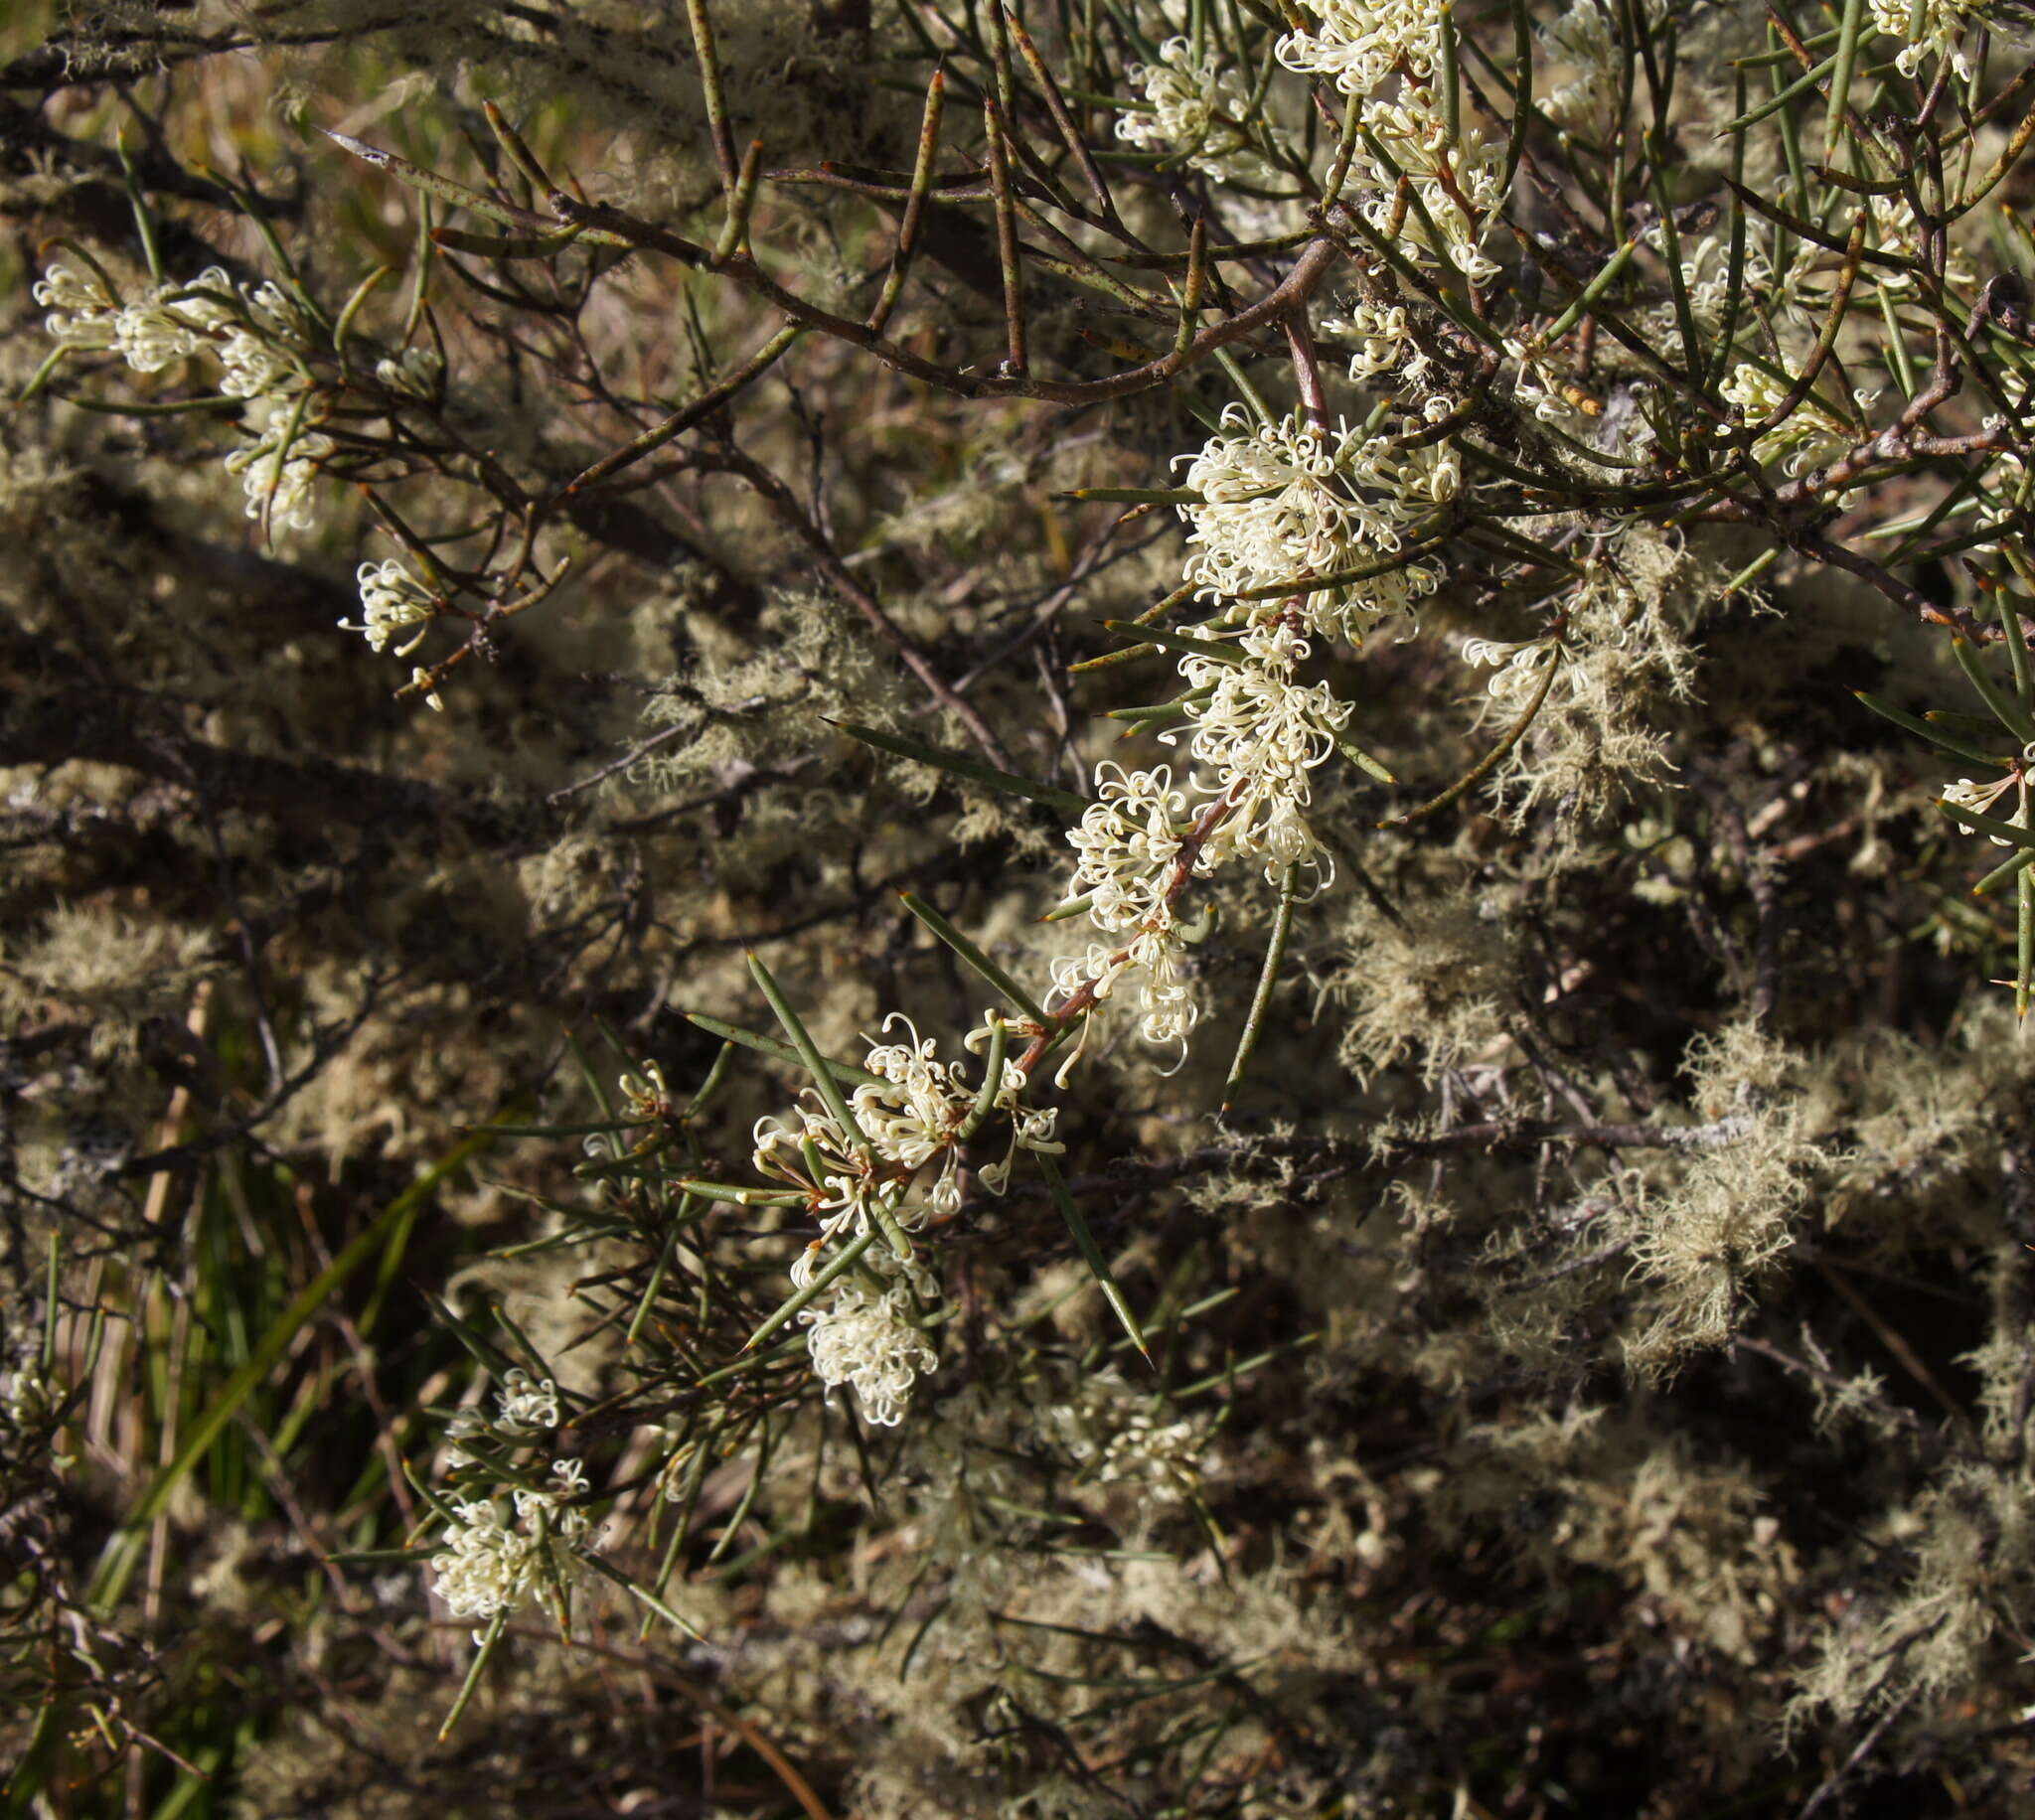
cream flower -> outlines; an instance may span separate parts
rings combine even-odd
[[[474,1633],[475,1642],[483,1640],[487,1620],[521,1607],[535,1592],[559,1595],[583,1570],[581,1558],[589,1542],[589,1522],[584,1510],[566,1504],[586,1490],[584,1470],[576,1460],[559,1460],[551,1467],[552,1486],[547,1490],[515,1489],[511,1517],[496,1499],[468,1499],[454,1503],[457,1521],[447,1527],[444,1550],[430,1559],[435,1591],[456,1617],[484,1620]]]
[[[1955,785],[1946,786],[1942,793],[1943,801],[1975,814],[1993,815],[1999,799],[2017,786],[2018,778],[2010,773],[1988,783],[1977,783],[1967,778],[1959,778]],[[2003,819],[2017,826],[2028,827],[2026,802],[2022,801]],[[2010,848],[2015,844],[2004,836],[1987,834],[1987,838],[1993,845]],[[1953,824],[1967,834],[1976,832],[1960,824]]]
[[[45,331],[62,346],[83,350],[105,350],[115,345],[121,305],[95,273],[79,270],[62,260],[55,260],[32,289],[35,302],[50,312],[45,319]]]
[[[1201,502],[1178,508],[1191,528],[1187,541],[1200,547],[1187,566],[1187,577],[1208,594],[1233,594],[1353,565],[1358,556],[1351,532],[1351,501],[1334,482],[1337,465],[1358,439],[1345,427],[1330,437],[1310,425],[1284,419],[1240,433],[1218,434],[1186,461],[1185,487],[1202,495]],[[1248,420],[1241,405],[1231,404],[1221,417],[1224,431],[1237,432]]]
[[[1799,475],[1811,465],[1820,465],[1843,454],[1851,446],[1853,434],[1810,394],[1783,421],[1756,439],[1754,451],[1762,462],[1783,462],[1790,475]],[[1740,363],[1719,390],[1730,403],[1738,405],[1748,423],[1764,422],[1785,403],[1791,386],[1778,377],[1749,363]]]
[[[393,638],[410,627],[422,627],[438,614],[442,601],[398,559],[391,558],[379,563],[362,563],[357,572],[363,611],[363,622],[339,621],[340,628],[362,632],[377,653],[388,649]],[[421,629],[405,643],[395,647],[395,656],[406,657],[421,644],[425,635]]]
[[[1132,929],[1161,913],[1163,895],[1180,846],[1187,806],[1184,795],[1173,787],[1170,767],[1130,773],[1107,761],[1096,768],[1097,797],[1066,837],[1079,856],[1069,896],[1095,895],[1088,912],[1095,927],[1107,933]]]
[[[1380,234],[1391,230],[1398,216],[1396,237],[1401,248],[1422,262],[1451,265],[1474,283],[1488,283],[1500,268],[1481,250],[1484,232],[1499,209],[1506,156],[1504,144],[1487,139],[1481,127],[1465,118],[1452,141],[1445,122],[1425,106],[1401,102],[1366,102],[1363,121],[1398,173],[1363,148],[1363,164],[1370,170],[1363,216]],[[1396,196],[1400,173],[1407,179],[1422,208],[1401,212]]]
[[[1210,48],[1196,61],[1189,38],[1177,35],[1162,44],[1156,65],[1132,65],[1127,74],[1149,104],[1148,109],[1125,112],[1116,123],[1118,137],[1144,150],[1182,155],[1189,166],[1219,180],[1258,184],[1273,174],[1255,152],[1243,124],[1249,99],[1233,73],[1221,69],[1216,52]]]
[[[424,402],[435,401],[443,381],[444,362],[434,348],[417,347],[406,350],[396,359],[381,359],[374,369],[376,379],[391,390]]]
[[[1902,75],[1914,77],[1926,56],[1949,57],[1960,78],[1969,81],[1974,70],[1962,47],[1963,33],[1975,10],[1960,0],[1921,0],[1920,11],[1908,0],[1869,0],[1874,27],[1883,34],[1908,41],[1895,60]]]
[[[318,463],[334,453],[336,446],[328,437],[300,426],[285,455],[282,443],[295,410],[290,400],[263,396],[252,401],[246,425],[251,440],[226,459],[227,471],[241,476],[248,518],[260,518],[273,487],[270,523],[304,531],[314,522],[311,486],[319,471]]]
[[[854,1389],[865,1419],[876,1426],[894,1427],[903,1420],[916,1379],[936,1371],[939,1357],[918,1326],[917,1305],[938,1298],[938,1287],[930,1273],[915,1265],[901,1264],[879,1246],[870,1248],[855,1270],[842,1279],[826,1306],[805,1308],[799,1318],[808,1328],[808,1346],[815,1372],[829,1391],[845,1384]]]
[[[1617,106],[1621,74],[1620,45],[1604,0],[1577,0],[1561,18],[1541,28],[1541,40],[1555,59],[1570,66],[1575,73],[1572,80],[1553,86],[1539,105],[1560,126],[1595,134],[1611,123]]]
[[[513,1368],[505,1374],[498,1400],[500,1411],[495,1427],[502,1436],[519,1439],[554,1429],[559,1425],[560,1413],[555,1384],[551,1379],[534,1380],[529,1373],[519,1368]]]
[[[1514,691],[1520,675],[1538,675],[1542,653],[1548,648],[1545,640],[1506,642],[1471,637],[1462,646],[1462,659],[1472,666],[1493,668],[1494,673],[1487,684],[1487,692],[1495,697],[1509,695]]]
[[[115,326],[116,344],[131,368],[140,372],[156,372],[194,353],[215,351],[215,335],[234,318],[232,281],[221,267],[210,267],[188,285],[166,284],[153,287],[146,298],[121,310]]]
[[[1209,781],[1196,776],[1196,789],[1229,805],[1229,811],[1201,846],[1195,869],[1208,872],[1234,854],[1259,858],[1269,883],[1281,883],[1296,866],[1314,868],[1325,882],[1333,872],[1304,815],[1312,796],[1308,773],[1334,752],[1334,736],[1352,711],[1324,684],[1302,685],[1295,681],[1296,668],[1310,653],[1308,642],[1284,620],[1261,623],[1246,632],[1239,648],[1248,661],[1234,665],[1189,654],[1178,667],[1192,689],[1207,692],[1190,707],[1190,751],[1215,774]]]
[[[1353,382],[1366,383],[1381,378],[1401,379],[1418,388],[1430,371],[1433,363],[1413,342],[1408,331],[1407,312],[1402,305],[1380,306],[1361,301],[1352,306],[1347,317],[1324,319],[1322,332],[1353,346],[1347,374]]]
[[[1294,72],[1330,76],[1345,95],[1365,95],[1401,70],[1421,80],[1431,76],[1440,58],[1440,0],[1313,0],[1310,9],[1317,22],[1313,29],[1288,34],[1277,46],[1278,59]]]

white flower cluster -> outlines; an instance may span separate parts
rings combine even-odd
[[[1179,1502],[1197,1491],[1204,1448],[1195,1425],[1186,1419],[1163,1424],[1149,1408],[1129,1415],[1103,1445],[1093,1475],[1098,1484],[1125,1483],[1162,1502]]]
[[[1682,284],[1693,320],[1706,338],[1721,334],[1729,307],[1730,248],[1728,236],[1709,234],[1679,241]],[[1642,314],[1643,333],[1654,345],[1676,345],[1680,333],[1678,316],[1671,299]],[[1750,244],[1743,251],[1743,283],[1757,294],[1771,285],[1771,269],[1761,248]],[[1649,243],[1664,254],[1664,232],[1657,225],[1645,237]]]
[[[217,356],[225,371],[218,388],[222,396],[246,399],[268,394],[291,395],[306,388],[311,377],[303,361],[312,339],[300,307],[273,282],[236,287],[222,267],[209,267],[188,283],[166,282],[152,285],[138,302],[122,303],[97,271],[85,273],[60,260],[52,263],[32,294],[49,311],[45,329],[62,347],[117,352],[135,372],[155,373],[186,357],[202,353]]]
[[[1098,1485],[1123,1484],[1161,1502],[1177,1502],[1197,1490],[1207,1438],[1201,1427],[1189,1419],[1167,1421],[1164,1399],[1134,1392],[1117,1372],[1106,1368],[1087,1377],[1070,1398],[1043,1412],[1045,1426],[1079,1467],[1081,1478]]]
[[[577,1460],[561,1459],[551,1465],[548,1490],[516,1488],[511,1495],[512,1515],[498,1498],[461,1499],[451,1505],[457,1520],[446,1524],[443,1550],[430,1559],[435,1591],[456,1617],[481,1619],[474,1641],[483,1641],[488,1620],[521,1607],[535,1592],[547,1597],[561,1617],[565,1591],[582,1571],[582,1556],[591,1543],[589,1517],[575,1502],[587,1489],[584,1469]]]
[[[1313,635],[1356,639],[1386,615],[1407,609],[1439,584],[1439,567],[1416,559],[1368,576],[1359,571],[1387,563],[1457,496],[1463,485],[1460,452],[1447,438],[1428,443],[1288,419],[1255,425],[1233,404],[1213,437],[1187,463],[1188,581],[1227,604],[1195,636],[1218,651],[1190,650],[1178,660],[1190,774],[1176,786],[1170,766],[1135,772],[1099,767],[1096,798],[1067,837],[1077,856],[1066,909],[1084,908],[1100,939],[1051,963],[1053,997],[1062,1004],[1101,1004],[1121,992],[1135,998],[1140,1034],[1150,1044],[1185,1044],[1199,1014],[1184,975],[1184,934],[1174,907],[1186,882],[1240,856],[1258,862],[1269,882],[1284,886],[1298,868],[1325,882],[1333,871],[1307,820],[1313,770],[1330,756],[1350,711],[1326,684],[1298,681]],[[1362,305],[1354,322],[1382,371],[1404,329],[1403,313]],[[1452,402],[1438,393],[1421,406],[1430,424],[1448,417]],[[1061,1066],[1062,1077],[1082,1051],[1078,1045]],[[1357,578],[1314,585],[1354,570]]]
[[[0,1414],[6,1425],[18,1433],[38,1427],[62,1399],[34,1364],[21,1364],[9,1373],[4,1390],[0,1392]]]
[[[1464,662],[1473,667],[1492,669],[1494,673],[1487,683],[1487,692],[1495,698],[1510,699],[1522,692],[1530,693],[1532,685],[1539,678],[1543,658],[1549,643],[1542,639],[1508,642],[1472,636],[1463,643],[1461,654]]]
[[[1283,37],[1276,54],[1291,70],[1331,77],[1344,94],[1362,101],[1362,126],[1377,148],[1360,139],[1356,177],[1366,194],[1359,206],[1367,223],[1412,255],[1453,267],[1477,285],[1496,277],[1499,268],[1481,250],[1486,228],[1497,212],[1506,157],[1503,146],[1487,141],[1478,123],[1463,117],[1452,134],[1437,84],[1441,60],[1442,0],[1313,0],[1316,27]],[[1397,85],[1391,99],[1380,93],[1389,82]],[[1412,198],[1399,195],[1403,176]]]
[[[848,1097],[848,1108],[867,1147],[866,1155],[812,1089],[801,1096],[789,1121],[767,1116],[753,1128],[753,1164],[760,1173],[801,1189],[820,1223],[820,1232],[790,1269],[794,1286],[807,1289],[827,1266],[832,1242],[867,1234],[879,1211],[907,1233],[959,1212],[961,1138],[980,1094],[964,1080],[964,1063],[939,1061],[935,1040],[921,1038],[909,1019],[893,1012],[882,1024],[883,1035],[901,1024],[908,1040],[870,1043],[862,1068],[876,1079],[859,1083]],[[829,1387],[852,1383],[870,1421],[888,1426],[900,1420],[915,1378],[936,1368],[937,1356],[916,1325],[915,1309],[939,1296],[937,1279],[917,1261],[901,1261],[881,1245],[869,1247],[824,1305],[802,1310],[815,1369]],[[1018,1149],[1057,1153],[1055,1110],[1023,1106],[1027,1073],[1007,1053],[990,1104],[1010,1121],[1011,1143],[1003,1158],[976,1171],[992,1193],[1004,1193]],[[997,1021],[992,1013],[963,1042],[972,1051],[993,1045]]]
[[[1147,100],[1148,108],[1126,112],[1117,122],[1117,136],[1143,150],[1181,156],[1190,167],[1218,181],[1259,185],[1272,174],[1253,148],[1242,122],[1248,115],[1248,97],[1233,72],[1222,69],[1216,51],[1207,48],[1197,60],[1188,37],[1175,35],[1161,45],[1157,64],[1132,66],[1126,74]]]
[[[1873,24],[1880,33],[1908,41],[1894,61],[1902,76],[1915,76],[1926,57],[1950,58],[1960,79],[1970,80],[1974,69],[1962,46],[1963,33],[1977,10],[1962,0],[1920,0],[1919,6],[1912,0],[1869,0]]]
[[[1347,374],[1352,381],[1363,385],[1381,379],[1397,379],[1418,391],[1433,366],[1428,356],[1419,349],[1410,336],[1406,308],[1402,305],[1381,306],[1361,301],[1351,306],[1347,317],[1328,317],[1320,324],[1323,333],[1353,347]]]
[[[1615,118],[1620,93],[1622,63],[1620,46],[1606,0],[1577,0],[1564,15],[1539,29],[1542,43],[1555,60],[1572,67],[1573,79],[1554,85],[1539,101],[1540,108],[1558,125],[1594,135],[1603,131]]]
[[[1371,178],[1361,212],[1375,230],[1392,236],[1401,249],[1416,260],[1453,267],[1474,284],[1486,284],[1498,275],[1499,267],[1481,248],[1487,227],[1497,212],[1506,157],[1503,145],[1487,138],[1476,122],[1465,119],[1452,140],[1445,122],[1426,105],[1403,101],[1365,103],[1365,125],[1391,163],[1387,165],[1363,147]],[[1397,200],[1400,175],[1404,176],[1419,207]]]
[[[799,1319],[808,1327],[808,1346],[815,1371],[829,1391],[845,1383],[854,1389],[866,1420],[879,1426],[896,1426],[905,1414],[916,1379],[937,1370],[938,1356],[918,1325],[919,1309],[940,1295],[933,1273],[915,1263],[900,1263],[879,1246],[873,1246],[838,1286],[828,1306],[804,1309]]]
[[[1336,470],[1356,439],[1345,427],[1332,440],[1312,425],[1285,419],[1232,434],[1218,434],[1196,454],[1177,458],[1188,465],[1183,484],[1202,499],[1179,510],[1191,527],[1187,541],[1199,548],[1187,566],[1187,577],[1209,595],[1231,595],[1253,587],[1353,565],[1355,547],[1349,494],[1335,483]],[[1230,404],[1221,418],[1225,430],[1241,428],[1248,420],[1241,404]]]
[[[1223,414],[1223,430],[1186,461],[1185,486],[1202,498],[1179,508],[1194,547],[1185,575],[1206,596],[1231,596],[1375,564],[1401,549],[1406,532],[1460,490],[1460,458],[1445,444],[1407,451],[1383,436],[1369,439],[1341,424],[1332,434],[1290,419],[1246,429],[1242,406],[1232,404]],[[1299,609],[1320,633],[1354,637],[1388,614],[1404,610],[1439,584],[1440,570],[1416,562],[1363,580],[1307,592]]]
[[[502,1388],[498,1394],[499,1414],[495,1425],[498,1433],[520,1439],[556,1429],[560,1419],[560,1409],[554,1381],[548,1378],[537,1380],[521,1368],[513,1368],[505,1374]]]
[[[306,426],[321,416],[306,359],[312,336],[299,308],[278,285],[235,286],[222,267],[207,268],[192,283],[156,283],[137,301],[125,304],[98,270],[84,272],[58,259],[34,288],[35,300],[49,310],[45,329],[63,348],[117,352],[136,372],[155,373],[193,355],[208,354],[221,361],[220,396],[246,401],[245,443],[226,458],[227,470],[241,478],[249,516],[300,530],[312,524],[310,483],[335,448],[331,439]]]
[[[215,349],[226,370],[220,387],[222,395],[248,399],[265,396],[290,396],[304,389],[309,379],[301,355],[309,345],[309,332],[300,312],[277,284],[267,283],[239,291],[240,320],[230,327]]]
[[[866,1158],[812,1089],[801,1095],[789,1122],[767,1115],[753,1129],[753,1164],[761,1173],[804,1190],[821,1222],[820,1238],[792,1272],[796,1283],[810,1282],[826,1242],[867,1232],[876,1198],[905,1232],[922,1230],[931,1220],[952,1217],[961,1208],[959,1136],[978,1096],[965,1082],[962,1062],[940,1063],[934,1039],[922,1039],[909,1019],[895,1012],[884,1019],[883,1033],[902,1023],[909,1041],[870,1044],[862,1068],[877,1079],[858,1084],[848,1098],[849,1108],[869,1148]],[[1012,1119],[1013,1147],[1056,1151],[1052,1136],[1056,1113],[1018,1104],[1027,1077],[1009,1058],[992,1104]],[[1001,1161],[981,1168],[977,1175],[992,1192],[1004,1191],[1013,1157]],[[987,1019],[963,1043],[972,1050],[985,1046],[991,1029]]]
[[[436,403],[443,387],[444,361],[434,348],[414,347],[404,351],[395,359],[379,359],[375,368],[376,379],[391,391],[426,403]]]
[[[1065,1001],[1088,989],[1097,1003],[1107,1000],[1119,985],[1130,984],[1136,992],[1142,1037],[1154,1045],[1185,1040],[1198,1013],[1179,969],[1178,936],[1172,900],[1177,895],[1175,872],[1192,823],[1185,794],[1174,788],[1169,766],[1129,773],[1107,763],[1097,770],[1097,797],[1067,837],[1079,856],[1070,894],[1091,899],[1087,912],[1093,926],[1107,936],[1131,938],[1129,943],[1091,943],[1083,954],[1056,959],[1051,968],[1054,994]],[[1191,869],[1206,871],[1197,852]]]
[[[50,311],[44,328],[61,346],[85,351],[115,351],[136,371],[152,374],[201,349],[212,349],[234,319],[236,293],[223,268],[207,268],[191,285],[157,284],[136,303],[122,303],[100,272],[82,272],[57,259],[33,288],[35,301]]]
[[[1302,685],[1295,675],[1311,648],[1297,626],[1281,616],[1252,623],[1233,643],[1234,659],[1188,653],[1179,662],[1189,726],[1188,751],[1198,767],[1185,790],[1175,788],[1168,765],[1137,772],[1099,766],[1097,798],[1067,836],[1078,856],[1069,900],[1085,901],[1090,923],[1107,938],[1052,963],[1053,994],[1064,1003],[1085,993],[1098,1005],[1125,988],[1135,997],[1141,1037],[1151,1045],[1185,1044],[1199,1013],[1182,972],[1184,940],[1174,905],[1188,875],[1207,875],[1235,856],[1258,859],[1268,880],[1280,884],[1297,868],[1314,869],[1320,882],[1333,873],[1304,814],[1311,799],[1309,773],[1328,758],[1351,709],[1323,684]]]
[[[1783,462],[1789,474],[1798,476],[1810,467],[1835,459],[1851,447],[1854,434],[1817,400],[1812,390],[1785,420],[1756,439],[1753,450],[1763,463]],[[1720,388],[1723,398],[1739,407],[1747,423],[1765,422],[1785,401],[1791,386],[1764,368],[1741,362]]]
[[[1982,784],[1964,777],[1943,789],[1942,797],[1945,802],[1975,814],[1992,815],[2017,827],[2030,828],[2030,796],[2025,778],[2012,771],[1996,780]],[[2009,791],[2017,791],[2016,802],[2008,814],[1999,815],[1996,806]],[[2010,847],[2014,844],[2004,836],[1988,834],[1987,839],[1996,846]],[[2024,763],[2035,764],[2035,746],[2023,754]],[[1965,834],[1977,832],[1954,823]]]
[[[1308,773],[1333,754],[1334,737],[1352,710],[1324,683],[1304,685],[1295,681],[1298,667],[1311,652],[1307,640],[1283,617],[1249,626],[1237,646],[1246,661],[1237,664],[1189,653],[1180,660],[1179,671],[1189,685],[1190,752],[1213,776],[1194,775],[1195,790],[1226,805],[1228,811],[1202,843],[1196,865],[1210,871],[1233,855],[1260,859],[1268,882],[1280,883],[1297,867],[1332,872],[1304,817],[1311,795]]]
[[[1280,61],[1296,73],[1329,76],[1345,95],[1369,94],[1395,74],[1403,73],[1423,81],[1432,75],[1440,59],[1441,0],[1310,0],[1316,27],[1286,35],[1276,49]]]
[[[1079,856],[1070,895],[1091,898],[1088,915],[1095,926],[1105,933],[1124,933],[1167,916],[1166,887],[1189,823],[1186,795],[1173,787],[1170,766],[1132,773],[1107,760],[1096,769],[1096,798],[1066,837]]]
[[[314,522],[310,485],[319,473],[319,464],[335,451],[331,438],[303,428],[304,415],[292,399],[265,395],[252,400],[244,427],[250,439],[226,459],[227,470],[241,477],[247,517],[304,531]]]
[[[339,628],[362,632],[375,652],[385,651],[395,637],[413,627],[422,627],[439,614],[443,599],[416,576],[398,559],[391,558],[379,563],[363,563],[356,572],[362,601],[363,621],[357,624],[343,619]],[[403,644],[394,647],[397,657],[406,657],[420,645],[425,635],[420,628]]]
[[[560,1420],[560,1405],[554,1381],[548,1378],[538,1380],[519,1367],[507,1371],[497,1395],[498,1413],[492,1420],[475,1407],[462,1408],[450,1420],[445,1429],[447,1465],[455,1470],[474,1463],[475,1456],[463,1444],[479,1437],[512,1447],[534,1437],[556,1429]]]

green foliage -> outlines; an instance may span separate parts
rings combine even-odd
[[[12,310],[0,335],[0,649],[7,873],[0,890],[0,1130],[7,1812],[407,1814],[490,1809],[985,1816],[2010,1811],[2035,1795],[2019,1677],[2035,1620],[2035,1108],[2034,560],[2029,553],[2035,99],[2022,21],[1952,0],[1802,4],[878,6],[310,4],[221,14],[140,3],[0,28]]]

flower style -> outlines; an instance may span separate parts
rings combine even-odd
[[[916,1323],[919,1304],[938,1299],[938,1285],[930,1272],[914,1264],[900,1263],[879,1247],[872,1247],[836,1289],[828,1305],[802,1310],[814,1370],[830,1392],[844,1383],[853,1387],[866,1421],[879,1426],[895,1426],[902,1421],[916,1379],[937,1370],[938,1356]]]
[[[482,1619],[473,1640],[484,1641],[487,1620],[521,1607],[534,1592],[548,1593],[562,1620],[562,1593],[582,1570],[582,1557],[590,1544],[588,1519],[584,1510],[568,1502],[586,1491],[584,1469],[577,1460],[562,1459],[552,1464],[550,1490],[514,1489],[512,1517],[497,1499],[463,1499],[452,1504],[458,1520],[446,1527],[445,1550],[430,1559],[435,1591],[456,1617]]]
[[[378,653],[387,650],[394,637],[413,626],[421,628],[439,613],[441,599],[394,557],[379,563],[362,563],[357,572],[364,618],[360,624],[341,619],[339,628],[363,633],[371,647]],[[407,657],[422,643],[425,633],[420,629],[405,643],[395,647],[395,656]]]
[[[1117,136],[1143,150],[1182,155],[1190,167],[1220,181],[1260,183],[1272,173],[1252,149],[1248,133],[1240,123],[1247,115],[1248,97],[1232,72],[1220,70],[1217,53],[1210,48],[1196,61],[1189,38],[1175,35],[1161,46],[1157,64],[1132,66],[1126,75],[1141,90],[1150,108],[1126,112],[1117,122]]]
[[[1316,28],[1287,34],[1276,47],[1279,60],[1295,73],[1330,76],[1344,95],[1366,95],[1400,70],[1422,82],[1432,75],[1440,58],[1441,0],[1311,0]]]

